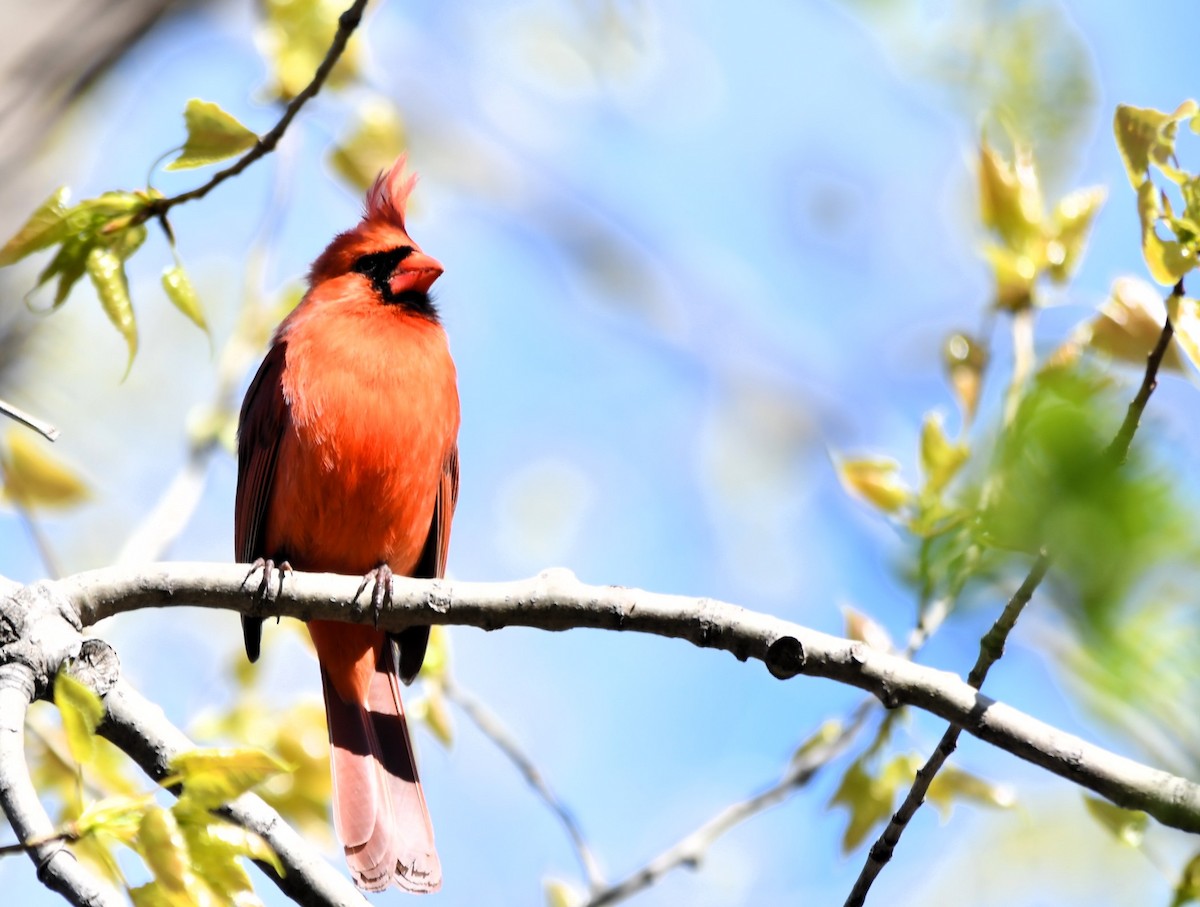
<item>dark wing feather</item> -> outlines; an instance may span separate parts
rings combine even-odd
[[[270,498],[279,446],[289,418],[288,407],[283,395],[282,378],[286,353],[286,342],[277,342],[269,350],[248,390],[240,412],[238,435],[238,476],[235,503],[235,553],[239,563],[251,563],[260,558],[272,558],[280,553],[265,551],[265,520]],[[242,617],[246,652],[251,662],[256,661],[260,650],[262,618]]]
[[[459,480],[458,449],[454,447],[444,463],[429,532],[421,558],[412,575],[417,578],[439,578],[444,577],[448,553],[451,523],[458,496]],[[392,638],[399,646],[399,674],[404,684],[410,684],[416,677],[423,662],[430,631],[429,626],[419,626],[405,629]]]

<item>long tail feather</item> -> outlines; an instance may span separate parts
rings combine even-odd
[[[335,826],[355,883],[366,891],[382,891],[392,882],[415,894],[438,891],[443,876],[433,841],[433,829],[418,775],[389,644],[380,647],[379,664],[370,682],[366,709],[359,703],[342,700],[325,670],[321,671],[331,746]]]

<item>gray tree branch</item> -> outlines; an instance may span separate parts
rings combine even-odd
[[[891,709],[905,703],[937,715],[981,739],[1071,781],[1126,808],[1143,810],[1167,826],[1200,833],[1200,785],[1110,752],[979,693],[956,675],[924,666],[784,620],[711,599],[652,593],[628,588],[582,584],[567,570],[551,570],[527,580],[499,584],[395,578],[392,605],[377,616],[379,627],[395,631],[413,623],[458,624],[491,630],[513,625],[552,630],[582,628],[633,631],[686,640],[701,647],[725,650],[743,661],[752,658],[763,662],[775,677],[786,679],[802,674],[830,679],[866,690]],[[362,578],[322,574],[289,573],[278,597],[264,603],[251,593],[244,564],[164,564],[140,571],[105,569],[79,574],[48,584],[73,604],[85,624],[142,607],[185,605],[227,609],[257,616],[289,615],[303,620],[328,619],[365,623],[376,619],[367,597],[357,596]]]

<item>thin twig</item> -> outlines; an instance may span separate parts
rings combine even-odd
[[[79,839],[74,832],[62,831],[57,833],[24,842],[15,842],[0,846],[0,857],[16,854],[25,853],[36,848],[59,842],[69,843]]]
[[[679,867],[697,868],[707,851],[718,838],[739,824],[788,798],[795,791],[809,783],[816,773],[848,748],[874,710],[877,700],[867,699],[860,703],[844,726],[830,740],[823,740],[798,754],[783,777],[753,797],[725,808],[715,816],[625,879],[605,889],[593,892],[583,907],[600,907],[622,901],[655,884],[667,873]]]
[[[911,819],[923,803],[931,783],[956,747],[962,728],[952,724],[945,732],[931,756],[918,772],[904,801],[869,851],[868,857],[845,903],[847,907],[861,907],[873,882],[892,856],[895,847]],[[991,666],[1002,656],[1007,638],[1020,614],[1043,579],[1049,566],[1049,555],[1043,550],[1018,590],[1010,599],[1001,615],[981,641],[977,660],[968,678],[968,684],[977,689],[982,685]]]
[[[486,736],[501,750],[519,771],[536,794],[557,817],[564,828],[576,852],[590,889],[594,891],[604,888],[605,882],[598,863],[573,815],[549,787],[533,762],[522,750],[516,740],[500,721],[480,700],[447,677],[442,682],[443,692],[450,701],[454,702],[477,727]]]
[[[354,0],[351,6],[339,16],[337,29],[326,55],[316,70],[310,83],[289,102],[280,119],[273,128],[259,138],[255,146],[230,166],[218,172],[207,182],[189,191],[173,196],[149,201],[134,218],[134,223],[141,223],[153,218],[161,218],[172,208],[179,204],[201,198],[223,182],[239,174],[256,161],[273,151],[302,106],[317,94],[344,51],[353,33],[360,24],[368,0]]]
[[[1173,326],[1168,315],[1157,342],[1148,357],[1142,383],[1134,399],[1129,406],[1124,420],[1118,432],[1106,453],[1113,463],[1120,464],[1125,460],[1141,417],[1156,386],[1158,372],[1174,332]],[[1173,288],[1168,298],[1167,310],[1170,311],[1170,298],[1180,298],[1185,294],[1182,277]]]
[[[0,414],[14,420],[39,433],[52,442],[58,438],[60,433],[57,427],[36,417],[6,401],[0,399]]]
[[[919,771],[904,801],[870,849],[867,859],[845,903],[845,907],[862,907],[872,884],[892,856],[895,848],[908,824],[922,804],[935,777],[955,749],[962,729],[952,725],[946,730],[934,751]],[[968,683],[977,690],[981,687],[991,666],[1002,656],[1006,640],[1021,612],[1044,577],[1050,563],[1050,554],[1043,548],[1029,573],[1000,616],[981,641],[979,656],[968,678]],[[1124,421],[1104,454],[1114,468],[1124,462],[1143,413],[1156,386],[1158,372],[1173,335],[1173,326],[1167,316],[1155,346],[1149,355],[1141,386],[1128,408]],[[1184,292],[1182,278],[1172,290],[1171,297],[1181,297]]]

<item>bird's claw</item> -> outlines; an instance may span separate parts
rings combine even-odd
[[[285,576],[293,572],[293,568],[288,561],[284,560],[277,565],[271,558],[264,558],[260,557],[253,562],[242,583],[242,588],[246,587],[255,573],[262,570],[262,578],[252,594],[260,600],[261,604],[281,595]],[[273,573],[278,574],[278,584],[273,594],[271,589],[270,578]]]
[[[378,628],[379,617],[385,607],[390,607],[392,600],[392,571],[386,563],[381,565],[364,575],[363,580],[355,596],[355,600],[362,594],[368,583],[373,583],[371,598],[371,603],[374,625]]]

